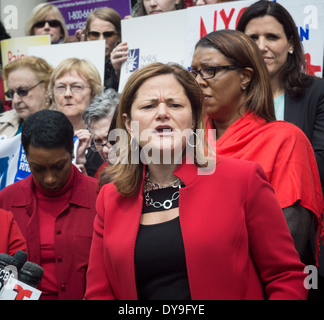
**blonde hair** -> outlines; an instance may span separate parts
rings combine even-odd
[[[126,128],[123,118],[124,113],[131,119],[131,110],[133,103],[136,98],[138,90],[145,81],[151,78],[161,75],[169,74],[173,75],[183,88],[190,102],[192,111],[192,115],[195,121],[194,133],[198,129],[204,130],[203,112],[202,108],[203,104],[203,97],[201,89],[196,81],[189,72],[182,67],[176,64],[153,63],[135,71],[129,78],[120,97],[120,100],[116,122],[116,129],[121,129],[127,132],[128,141],[122,141],[120,151],[120,162],[107,168],[105,172],[110,177],[118,192],[125,196],[131,196],[137,191],[142,181],[143,167],[142,163],[137,164],[131,163],[131,151],[130,142],[131,138]],[[195,157],[194,162],[197,167],[206,167],[208,163],[203,163],[208,146],[204,139],[205,144],[201,143],[196,144],[193,148]],[[127,164],[123,161],[128,158]]]
[[[97,18],[111,23],[113,24],[115,28],[119,38],[120,40],[121,34],[121,17],[117,11],[111,8],[105,7],[103,8],[99,8],[92,11],[89,15],[86,22],[85,31],[85,40],[89,39],[88,38],[88,33],[90,30],[90,26],[93,21]]]
[[[5,81],[7,81],[10,73],[19,69],[25,69],[23,68],[29,69],[33,72],[39,81],[43,81],[42,85],[47,91],[49,83],[51,74],[53,71],[53,67],[50,65],[43,59],[39,57],[29,56],[20,59],[14,60],[5,66],[3,70],[2,76]],[[47,102],[50,104],[50,101]]]
[[[57,19],[61,24],[61,32],[62,36],[61,38],[63,43],[65,43],[69,41],[69,37],[64,18],[58,8],[54,5],[47,3],[41,3],[34,8],[30,19],[26,25],[26,36],[30,36],[34,35],[34,27],[35,23],[40,22],[38,21],[46,20],[49,15],[53,14],[56,20]]]
[[[84,59],[73,58],[69,58],[64,60],[55,68],[50,77],[49,86],[49,91],[53,98],[54,96],[54,87],[56,80],[62,77],[66,74],[75,71],[83,78],[88,81],[91,89],[91,100],[97,95],[103,93],[103,87],[100,75],[96,67],[89,61]]]

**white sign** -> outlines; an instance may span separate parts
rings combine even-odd
[[[9,139],[0,140],[0,190],[9,185],[15,182],[25,178],[30,175],[30,171],[26,156],[21,144],[21,134],[19,134],[14,137]]]
[[[119,92],[121,92],[130,74],[139,68],[153,62],[161,62],[165,63],[172,62],[178,63],[186,68],[190,67],[195,45],[204,35],[213,31],[224,29],[235,29],[241,15],[247,7],[257,0],[249,0],[245,1],[235,1],[209,5],[200,6],[154,15],[122,20],[122,40],[128,42],[129,48],[129,59],[122,65]],[[293,1],[281,0],[280,2],[291,14],[295,22],[303,44],[308,67],[308,73],[321,77],[323,65],[324,0],[297,0]]]
[[[98,40],[94,41],[87,41],[68,43],[51,45],[49,46],[33,46],[28,49],[28,55],[33,56],[40,57],[46,60],[52,67],[56,67],[64,60],[68,58],[74,58],[85,59],[91,62],[97,69],[100,75],[103,84],[104,80],[105,60],[105,40]]]

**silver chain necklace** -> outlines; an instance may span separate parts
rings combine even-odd
[[[170,183],[165,185],[161,185],[158,183],[152,183],[149,179],[149,172],[146,173],[144,188],[144,195],[147,207],[148,206],[153,206],[153,207],[158,209],[162,207],[166,210],[170,209],[172,206],[172,202],[178,199],[179,197],[179,191],[181,187],[180,179],[178,178],[174,181]],[[147,185],[151,186],[152,190],[161,189],[169,187],[177,188],[178,190],[173,193],[171,199],[167,199],[162,203],[158,201],[154,201],[150,196],[149,192],[147,189]]]

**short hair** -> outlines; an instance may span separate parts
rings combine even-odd
[[[121,17],[117,11],[111,8],[105,7],[103,8],[98,8],[92,11],[89,15],[86,22],[85,29],[85,40],[89,39],[88,38],[88,33],[90,30],[90,26],[93,21],[97,18],[111,23],[113,24],[119,37],[121,37]]]
[[[67,117],[61,112],[54,110],[43,109],[43,110],[37,112],[28,117],[24,123],[21,137],[22,145],[25,151],[26,155],[28,155],[30,145],[37,147],[48,149],[53,149],[63,147],[70,153],[73,154],[74,142],[73,140],[74,134],[73,126]]]
[[[143,0],[137,0],[137,2],[134,7],[133,12],[133,16],[136,17],[143,16],[147,15],[147,13],[144,6]],[[175,10],[184,9],[186,8],[186,1],[184,0],[179,0],[179,3],[175,5]]]
[[[61,23],[62,42],[65,43],[69,41],[69,35],[66,26],[65,21],[60,11],[56,6],[49,3],[41,3],[35,7],[34,8],[32,12],[31,17],[27,24],[26,25],[26,36],[30,36],[34,35],[34,24],[42,20],[46,20],[47,16],[51,14]]]
[[[46,89],[48,88],[50,76],[53,70],[53,67],[47,63],[47,61],[42,58],[33,56],[28,56],[21,59],[15,60],[9,63],[4,67],[2,76],[5,81],[7,81],[10,73],[17,70],[26,68],[31,70],[35,75],[39,81],[43,81],[43,85]]]
[[[92,99],[103,91],[103,87],[100,75],[96,67],[89,61],[84,59],[73,58],[69,58],[64,60],[55,68],[50,77],[49,88],[50,93],[54,98],[54,85],[57,79],[61,78],[66,74],[71,72],[75,70],[81,77],[88,81],[91,89],[91,97]]]
[[[245,10],[241,16],[237,25],[236,29],[244,33],[248,23],[255,18],[267,16],[271,16],[277,20],[283,27],[287,40],[290,41],[294,49],[293,54],[288,54],[287,60],[280,73],[280,80],[286,92],[293,96],[297,96],[303,93],[306,87],[310,84],[312,77],[306,74],[306,61],[304,55],[303,47],[294,21],[291,15],[283,6],[276,2],[263,0],[254,3]]]
[[[276,119],[274,109],[273,96],[270,81],[269,74],[261,53],[255,42],[248,35],[236,30],[225,29],[223,30],[215,31],[208,34],[198,41],[195,47],[207,47],[216,49],[228,59],[232,65],[244,68],[250,67],[253,71],[253,74],[250,82],[246,89],[246,99],[242,105],[246,104],[251,111],[268,121],[272,121]]]
[[[135,71],[129,78],[121,94],[116,123],[116,129],[121,129],[127,132],[128,137],[128,141],[121,151],[121,157],[126,156],[130,157],[131,152],[129,142],[131,137],[127,131],[123,118],[123,114],[127,114],[131,119],[131,109],[139,89],[146,80],[162,75],[173,75],[178,82],[182,86],[187,97],[190,102],[192,110],[192,115],[195,121],[195,127],[193,131],[200,129],[204,129],[203,112],[202,108],[203,104],[203,96],[201,88],[189,71],[177,64],[165,64],[157,62],[143,67]],[[115,185],[118,192],[125,196],[130,196],[137,190],[142,180],[142,176],[143,164],[124,164],[120,162],[106,169],[106,171]],[[199,158],[205,156],[204,151],[206,151],[207,144],[199,143],[193,148],[196,150],[194,162],[197,167],[204,167],[206,164],[201,164]]]
[[[97,95],[93,100],[91,104],[86,108],[82,116],[83,120],[87,125],[90,129],[92,121],[97,121],[103,118],[109,117],[113,117],[116,109],[117,109],[119,102],[119,95],[114,89],[110,88],[101,94]]]

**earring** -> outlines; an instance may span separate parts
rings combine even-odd
[[[289,54],[291,55],[295,52],[293,50],[289,50]]]
[[[188,140],[188,142],[187,142],[189,146],[193,148],[198,146],[199,144],[198,135],[197,133],[193,131],[192,134]],[[190,143],[190,141],[191,137],[195,137],[196,139],[196,144],[194,144]]]
[[[241,92],[243,92],[247,89],[246,88],[245,86],[241,86]]]
[[[134,139],[131,135],[130,144],[130,148],[132,152],[133,152],[137,151],[138,147],[138,143],[137,143],[136,139]]]

